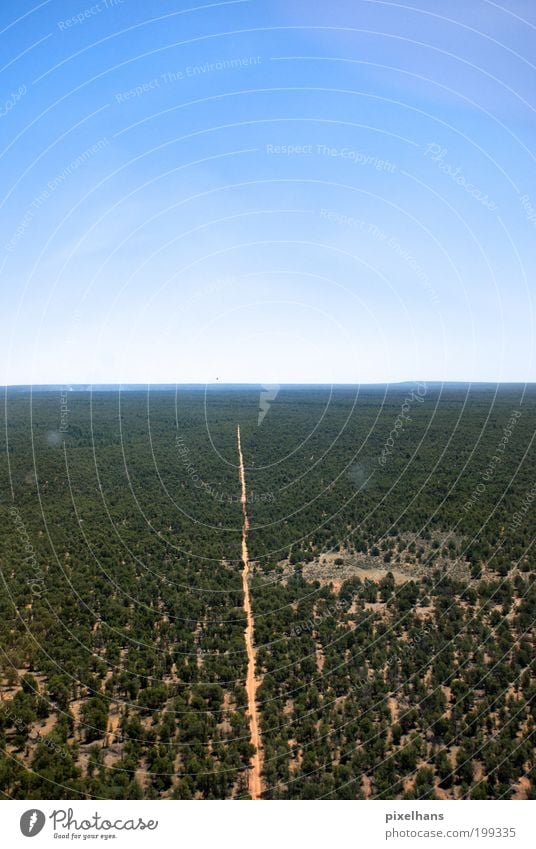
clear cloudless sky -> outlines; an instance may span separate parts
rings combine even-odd
[[[197,2],[120,0],[5,0],[0,7],[0,288],[3,330],[0,339],[0,384],[120,382],[388,382],[405,380],[536,381],[534,331],[536,215],[536,7],[532,0],[378,2],[374,0]]]

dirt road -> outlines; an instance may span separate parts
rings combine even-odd
[[[252,799],[260,799],[262,791],[261,774],[261,741],[256,701],[257,681],[255,675],[254,620],[251,605],[248,578],[250,569],[247,542],[249,523],[247,512],[247,497],[246,484],[239,426],[237,426],[237,437],[239,460],[239,474],[241,486],[241,500],[243,516],[242,547],[242,553],[243,569],[242,573],[243,595],[243,606],[246,617],[245,637],[247,656],[247,670],[246,685],[251,741],[255,747],[256,751],[251,760],[251,768],[249,772],[249,791]]]

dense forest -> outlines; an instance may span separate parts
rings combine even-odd
[[[152,798],[195,799],[247,798],[251,748],[247,710],[241,546],[243,528],[236,434],[240,423],[246,477],[251,596],[255,620],[257,700],[262,736],[263,798],[536,799],[534,633],[536,603],[534,537],[536,387],[408,384],[390,387],[283,387],[259,415],[260,390],[246,387],[172,390],[5,392],[0,471],[0,794],[3,799]]]

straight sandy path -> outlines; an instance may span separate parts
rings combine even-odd
[[[261,741],[256,701],[257,683],[255,672],[254,619],[251,604],[248,579],[250,568],[247,541],[249,522],[247,511],[247,492],[239,426],[237,426],[237,437],[239,460],[239,474],[241,486],[241,500],[243,516],[242,547],[242,553],[243,569],[242,574],[243,596],[243,606],[246,617],[245,639],[247,655],[247,670],[246,685],[251,741],[256,750],[251,759],[251,768],[249,772],[249,790],[252,800],[260,799],[262,793],[261,770]]]

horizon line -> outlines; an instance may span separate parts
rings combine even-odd
[[[94,387],[120,389],[124,387],[149,388],[153,387],[171,389],[180,387],[199,388],[252,387],[274,386],[283,387],[333,387],[390,386],[404,386],[418,384],[441,386],[450,385],[462,385],[466,386],[481,385],[493,386],[510,385],[521,386],[536,385],[536,380],[483,380],[451,379],[447,380],[435,379],[407,379],[394,381],[330,382],[295,381],[278,383],[259,381],[198,382],[194,381],[176,382],[112,382],[85,382],[64,381],[41,383],[12,383],[0,385],[3,390],[16,389],[43,389],[74,388],[89,391]]]

